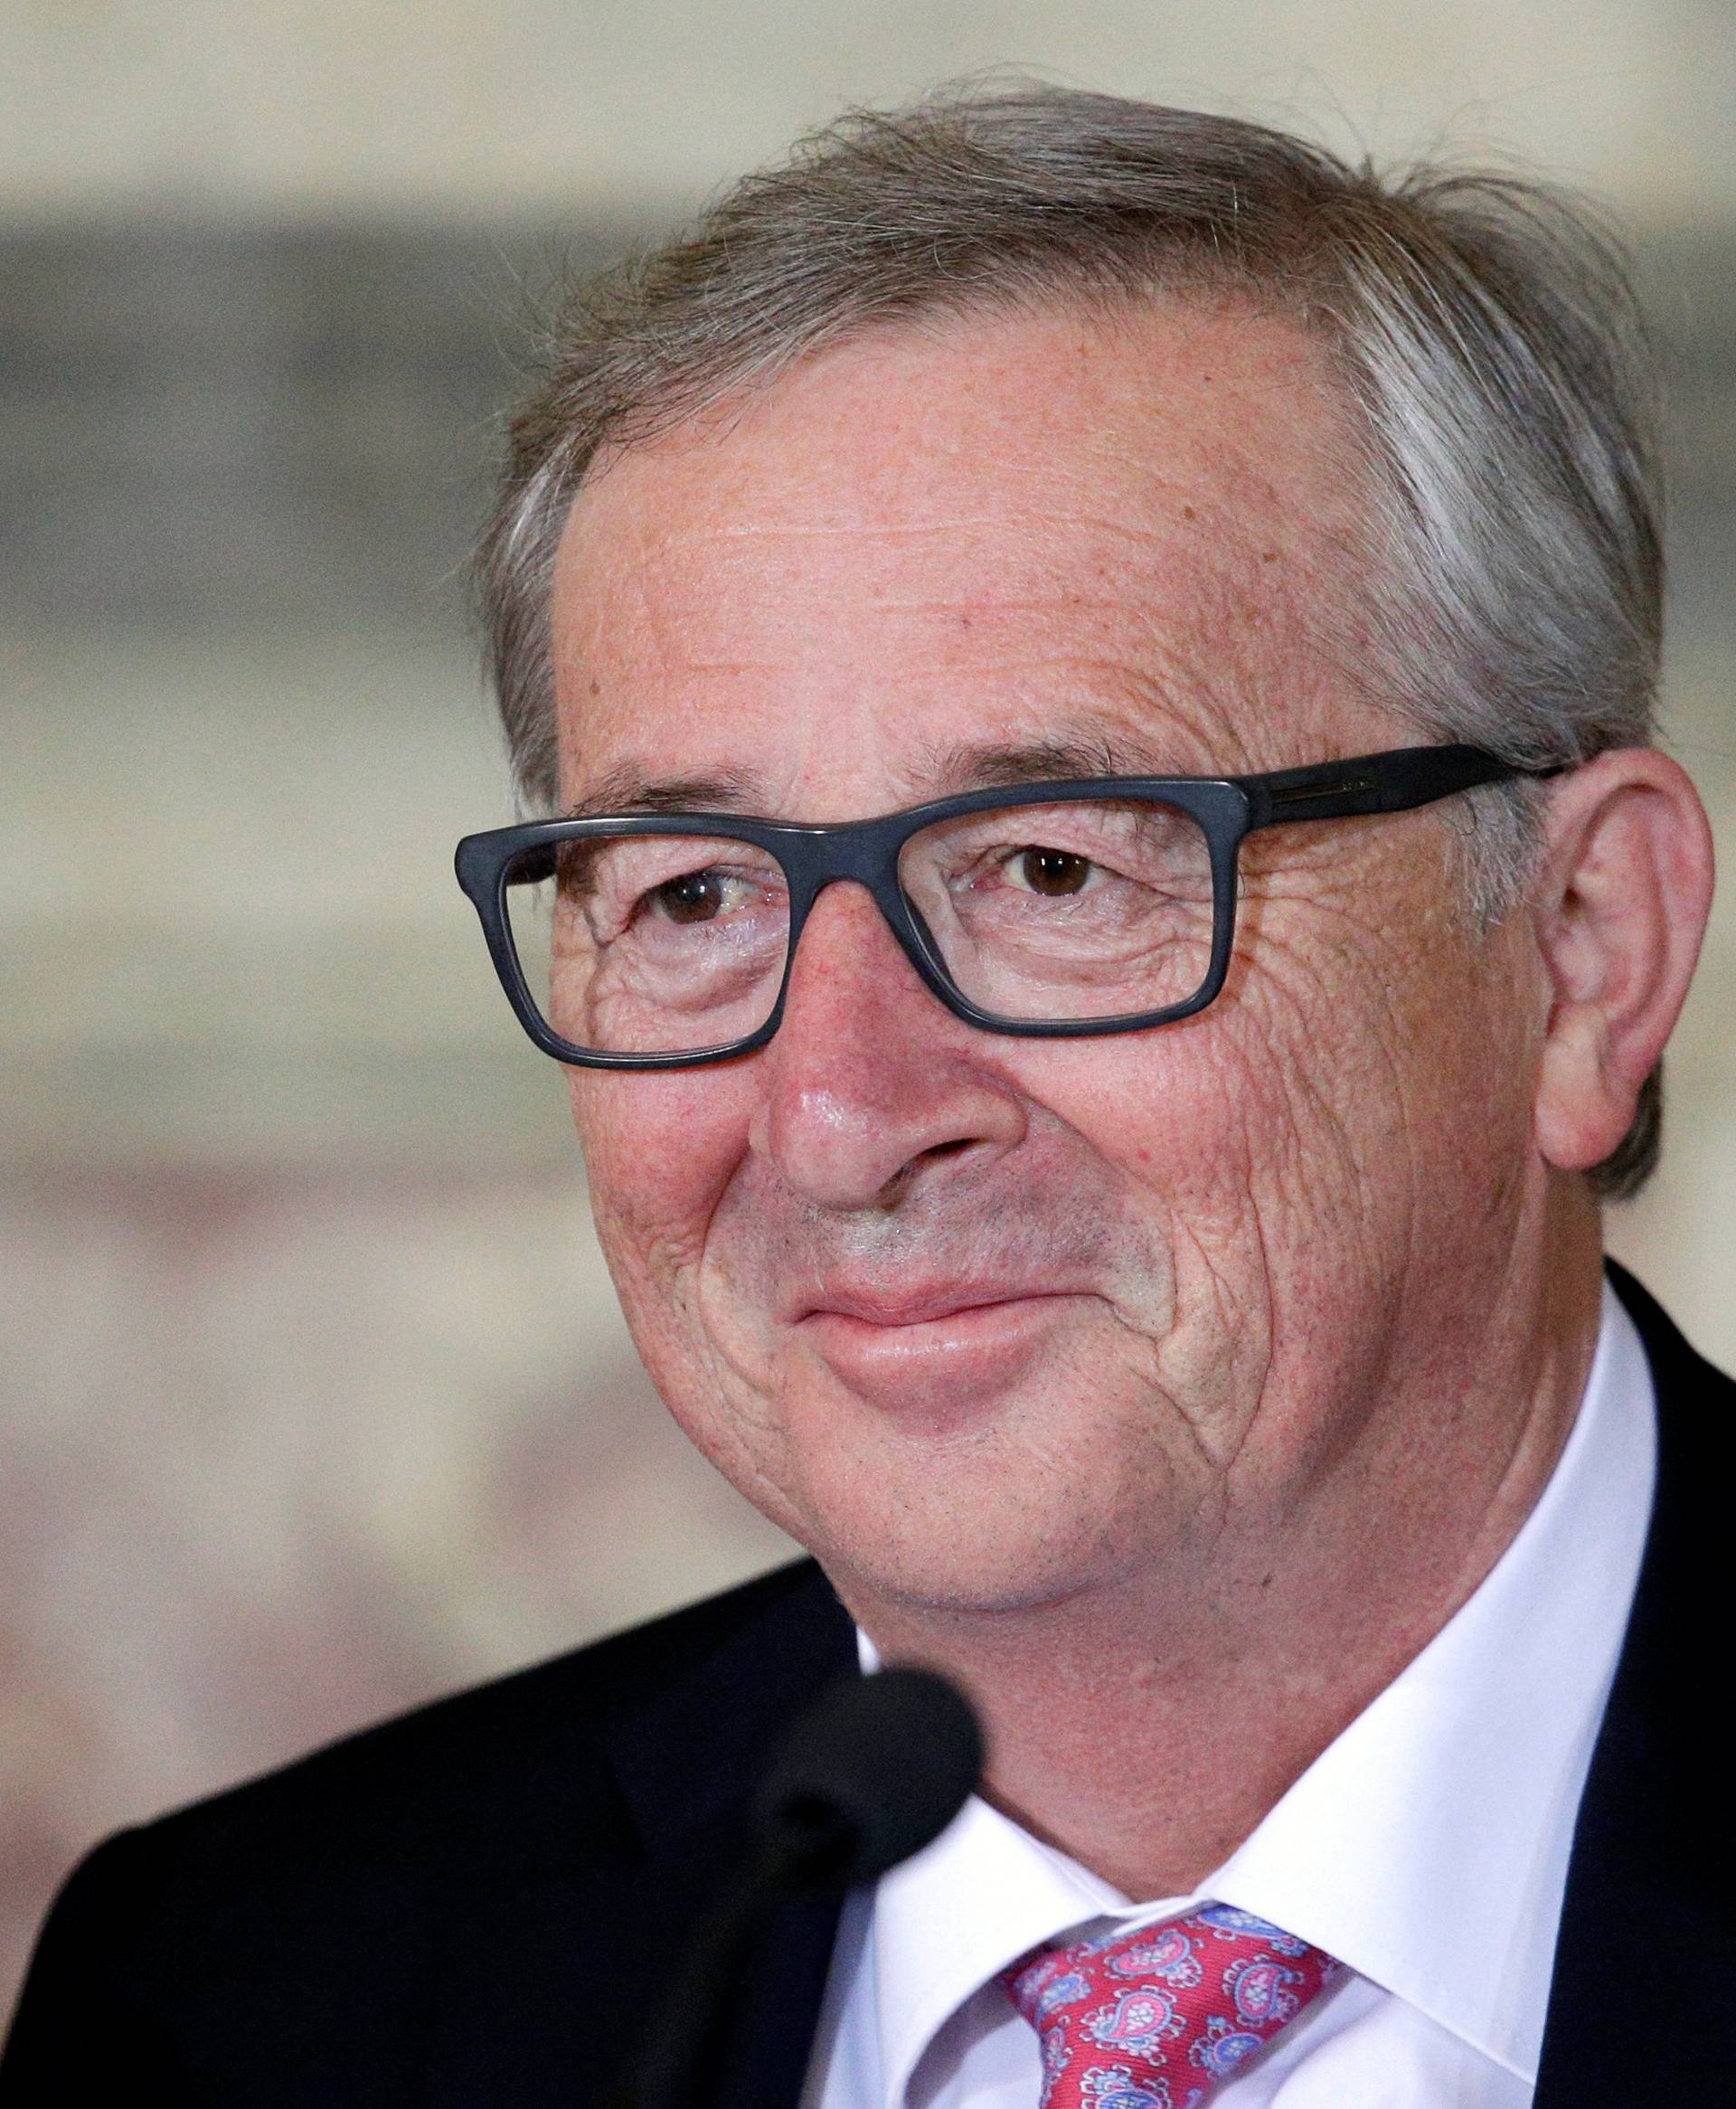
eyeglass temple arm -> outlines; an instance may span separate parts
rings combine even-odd
[[[1250,799],[1250,830],[1277,824],[1405,811],[1486,783],[1524,776],[1545,778],[1561,773],[1569,763],[1533,768],[1510,764],[1476,747],[1462,744],[1425,746],[1234,780]]]

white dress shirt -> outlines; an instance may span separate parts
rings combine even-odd
[[[1651,1376],[1633,1323],[1606,1285],[1599,1342],[1580,1414],[1540,1500],[1487,1578],[1439,1634],[1307,1769],[1237,1851],[1191,1896],[1136,1905],[974,1796],[935,1844],[846,1905],[805,2096],[807,2109],[1034,2109],[1042,2094],[1037,2038],[996,1981],[1000,1971],[1037,1944],[1173,1915],[1212,1899],[1245,1908],[1339,1958],[1346,1972],[1246,2070],[1212,2096],[1224,2109],[1520,2109],[1532,2103],[1573,1824],[1637,1577],[1655,1480],[1656,1437]]]

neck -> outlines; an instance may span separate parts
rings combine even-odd
[[[1308,1765],[1434,1637],[1487,1575],[1537,1501],[1573,1423],[1595,1346],[1600,1291],[1600,1240],[1595,1210],[1569,1202],[1569,1251],[1556,1239],[1528,1270],[1508,1269],[1494,1305],[1459,1326],[1449,1354],[1427,1357],[1380,1397],[1367,1442],[1281,1522],[1239,1523],[1164,1574],[1128,1574],[1032,1607],[960,1611],[879,1599],[834,1576],[852,1612],[887,1660],[924,1663],[956,1679],[985,1719],[991,1754],[986,1796],[1005,1812],[1136,1900],[1190,1893],[1241,1844]]]

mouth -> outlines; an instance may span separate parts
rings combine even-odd
[[[829,1292],[797,1319],[794,1336],[859,1398],[893,1420],[956,1430],[1010,1395],[1052,1348],[1057,1329],[1090,1300],[1077,1292],[1031,1288],[963,1286],[902,1295]]]
[[[1061,1300],[1071,1293],[1041,1286],[962,1284],[895,1291],[844,1290],[825,1291],[797,1315],[797,1324],[815,1319],[837,1319],[888,1330],[915,1329],[957,1321],[1015,1305]]]

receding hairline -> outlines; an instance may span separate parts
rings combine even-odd
[[[1252,297],[1239,287],[1201,283],[1146,293],[1114,291],[1083,307],[1065,305],[1063,288],[1005,298],[954,298],[932,307],[864,322],[769,372],[754,375],[623,438],[614,436],[599,447],[565,504],[557,534],[551,601],[559,600],[558,578],[571,560],[571,541],[586,497],[626,463],[666,451],[674,456],[731,440],[757,411],[813,381],[824,383],[835,365],[883,350],[893,356],[909,348],[966,353],[999,326],[1052,325],[1113,350],[1117,336],[1161,355],[1178,330],[1184,337],[1192,325],[1230,324],[1271,334],[1271,349],[1241,362],[1235,345],[1224,371],[1260,396],[1269,381],[1272,401],[1318,411],[1290,428],[1297,441],[1286,457],[1311,477],[1323,472],[1336,488],[1316,487],[1329,509],[1308,512],[1288,542],[1288,553],[1309,555],[1308,584],[1354,598],[1374,553],[1356,546],[1371,477],[1371,440],[1357,395],[1334,359],[1332,339],[1288,306]],[[1143,376],[1124,399],[1130,409],[1160,411],[1149,379]],[[1038,478],[1053,475],[1056,457],[1034,455],[1030,467]],[[1286,365],[1290,345],[1304,356]]]
[[[1195,260],[1142,280],[1109,275],[1067,259],[1044,259],[1042,271],[1013,285],[934,285],[894,311],[852,316],[840,326],[755,364],[724,364],[706,376],[675,375],[664,387],[650,387],[631,411],[611,420],[567,496],[567,511],[587,487],[621,459],[691,431],[698,439],[730,430],[757,403],[798,378],[877,345],[929,343],[942,348],[1001,324],[1070,322],[1103,336],[1133,335],[1146,323],[1227,320],[1269,326],[1314,354],[1324,395],[1342,410],[1345,432],[1358,431],[1361,404],[1336,357],[1339,326],[1329,307],[1301,285],[1282,292],[1239,265]]]
[[[1156,303],[1122,297],[1099,313],[1082,316],[1055,301],[979,302],[954,307],[941,334],[902,317],[862,330],[659,433],[613,449],[599,468],[599,478],[667,449],[677,464],[677,482],[695,471],[703,482],[709,444],[735,438],[741,420],[811,376],[844,363],[844,401],[848,402],[848,361],[880,345],[921,355],[929,347],[974,356],[980,336],[1004,324],[1052,325],[1090,343],[1093,360],[1116,359],[1116,335],[1125,335],[1134,348],[1110,381],[1112,411],[1140,416],[1155,401],[1150,378],[1137,363],[1144,350],[1166,362],[1178,326],[1184,336],[1194,319],[1283,334],[1240,364],[1237,348],[1219,336],[1201,348],[1214,373],[1233,384],[1245,381],[1224,423],[1201,422],[1183,410],[1179,432],[1202,451],[1175,454],[1180,487],[1155,499],[1151,514],[1130,508],[1123,524],[1133,535],[1175,534],[1186,543],[1198,503],[1198,543],[1183,553],[1180,597],[1168,559],[1143,595],[1137,579],[1147,544],[1129,549],[1128,577],[1106,582],[1106,597],[1136,613],[1142,609],[1165,626],[1176,622],[1182,673],[1165,662],[1171,679],[1148,664],[1143,670],[1154,714],[1152,738],[1080,733],[1071,768],[1055,752],[1040,767],[924,762],[912,770],[910,802],[987,784],[1101,774],[1213,773],[1255,766],[1249,758],[1212,742],[1183,742],[1186,755],[1165,752],[1164,707],[1180,683],[1184,723],[1203,708],[1222,711],[1238,695],[1250,708],[1261,695],[1274,746],[1269,766],[1320,758],[1313,751],[1288,752],[1281,741],[1287,705],[1326,680],[1354,705],[1373,701],[1369,686],[1340,643],[1357,619],[1361,577],[1344,545],[1361,509],[1360,459],[1350,438],[1355,408],[1323,358],[1312,358],[1305,377],[1289,355],[1292,343],[1319,349],[1294,318],[1241,300],[1202,303],[1178,294]],[[658,504],[667,492],[628,493],[625,520],[609,506],[601,524],[587,518],[585,500],[599,494],[587,477],[567,511],[551,597],[551,653],[562,775],[583,750],[595,695],[590,621],[599,591],[639,524],[646,525],[659,553],[679,564],[683,525],[676,525],[673,553],[661,539]],[[725,748],[722,772],[708,770],[698,784],[639,763],[627,770],[612,763],[595,777],[576,764],[557,806],[572,818],[633,810],[769,811],[750,772],[734,773]],[[1245,503],[1246,480],[1233,468],[1214,484],[1199,472],[1203,462],[1240,439],[1243,406],[1269,398],[1281,416],[1299,402],[1303,413],[1270,459],[1290,463],[1305,482],[1278,487],[1276,510],[1270,485],[1263,481],[1258,499]],[[1187,674],[1225,596],[1245,593],[1270,611],[1226,641],[1221,684],[1207,673],[1198,687]],[[1162,493],[1172,466],[1161,438],[1144,459],[1137,450],[1142,435],[1135,429],[1127,454],[1135,481]],[[920,447],[869,417],[861,422],[873,455],[920,460]],[[1276,622],[1301,655],[1276,689],[1262,671]],[[1030,471],[1058,491],[1044,524],[1061,525],[1068,508],[1059,494],[1070,479],[1057,472],[1058,452],[1033,458]],[[973,456],[1016,459],[1017,411]],[[588,527],[600,525],[601,567],[575,592],[571,567],[588,570]],[[730,534],[728,507],[694,529],[703,544]],[[1080,531],[1088,534],[1116,519],[1113,496],[1099,511],[1087,506]],[[1001,377],[1019,377],[1022,349],[1016,338],[993,367]],[[960,523],[949,512],[910,529],[950,537]],[[926,400],[943,421],[954,399],[944,377]],[[779,523],[762,515],[742,528],[753,546]],[[797,538],[826,532],[797,509],[788,531]],[[982,572],[983,614],[994,620],[995,572]],[[1080,461],[1076,489],[1089,497],[1095,478],[1089,453]],[[1053,707],[1065,715],[1075,684],[1059,676]],[[1076,435],[1090,448],[1094,403],[1076,423]],[[1106,750],[1126,738],[1129,752],[1118,760]],[[858,533],[861,522],[840,521],[839,534]],[[1050,393],[1048,374],[1040,368],[1039,393]],[[750,429],[743,449],[750,456],[758,434]],[[1394,715],[1393,740],[1405,730]]]

